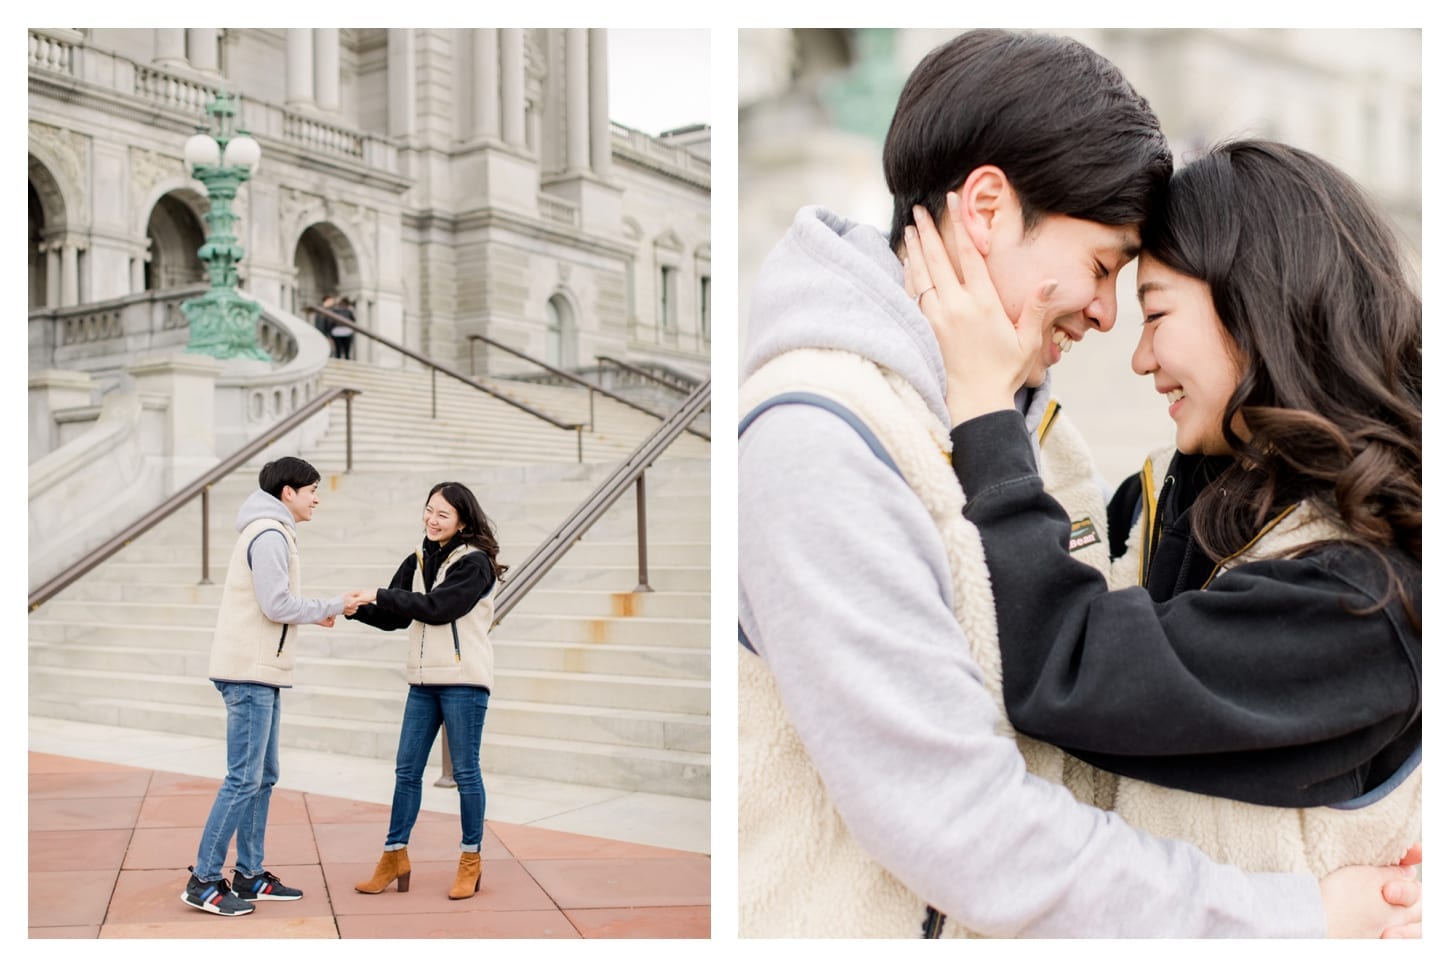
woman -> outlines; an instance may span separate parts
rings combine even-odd
[[[443,482],[430,489],[423,516],[425,536],[417,550],[404,559],[389,585],[349,617],[385,630],[410,629],[407,675],[410,687],[399,739],[390,824],[381,858],[371,879],[355,884],[358,892],[378,894],[396,879],[399,892],[407,892],[412,874],[406,847],[421,804],[422,778],[440,725],[446,729],[460,802],[461,856],[449,898],[462,900],[475,894],[481,882],[480,850],[483,833],[485,794],[479,767],[480,740],[493,680],[493,650],[489,637],[497,585],[508,566],[497,563],[498,547],[493,528],[471,491],[461,483]]]
[[[1137,577],[1140,586],[1111,590],[1106,575],[1073,559],[1068,549],[1069,520],[1043,489],[1012,398],[1040,343],[1042,326],[972,309],[927,218],[908,251],[914,287],[935,327],[948,365],[953,430],[953,461],[967,499],[965,517],[978,528],[997,603],[1004,703],[1015,727],[1128,780],[1096,785],[1097,800],[1149,832],[1192,839],[1217,858],[1254,869],[1327,871],[1343,863],[1393,862],[1419,837],[1421,303],[1402,267],[1392,233],[1352,181],[1315,156],[1273,142],[1246,140],[1221,145],[1174,175],[1166,199],[1144,228],[1138,287],[1146,321],[1132,364],[1168,398],[1177,451],[1151,460],[1140,483],[1127,483],[1113,502],[1109,542],[1122,554],[1112,574]],[[991,288],[979,252],[970,244],[958,248],[968,290]]]

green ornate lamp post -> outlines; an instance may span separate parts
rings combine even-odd
[[[244,131],[235,127],[236,105],[234,96],[219,92],[205,108],[211,124],[198,126],[198,132],[185,143],[184,158],[194,178],[204,183],[211,205],[204,218],[208,231],[205,243],[197,253],[208,269],[211,288],[201,297],[185,301],[181,306],[189,325],[190,338],[187,351],[223,359],[240,358],[267,360],[271,357],[257,344],[256,329],[262,307],[236,292],[237,264],[244,253],[232,231],[236,218],[231,208],[239,185],[250,177],[260,159],[260,145]]]

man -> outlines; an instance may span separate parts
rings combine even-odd
[[[958,191],[970,207],[989,274],[1011,318],[1042,315],[1047,333],[1039,368],[1016,402],[1039,448],[1044,476],[1080,528],[1078,554],[1106,563],[1102,497],[1084,445],[1049,400],[1046,370],[1089,331],[1114,325],[1116,274],[1137,254],[1137,226],[1171,173],[1171,155],[1151,109],[1108,61],[1073,40],[973,30],[931,52],[907,80],[887,137],[883,160],[896,208],[890,238],[821,209],[804,209],[762,269],[751,308],[739,448],[740,927],[748,936],[1312,936],[1381,932],[1382,927],[1349,920],[1379,906],[1381,888],[1418,909],[1418,887],[1398,870],[1341,870],[1318,885],[1310,876],[1247,873],[1213,863],[1188,844],[1151,839],[1028,772],[973,650],[996,647],[994,605],[979,547],[961,517],[963,498],[950,467],[944,368],[932,329],[903,287],[903,238],[917,204],[941,221],[948,193]],[[1066,783],[1071,766],[1044,753],[1033,767]],[[1050,295],[1030,288],[1047,276],[1059,281]]]
[[[227,775],[219,789],[201,837],[196,863],[180,900],[192,907],[224,917],[253,913],[253,901],[300,900],[303,891],[286,886],[263,866],[263,853],[270,794],[279,774],[280,689],[292,686],[298,625],[310,623],[331,627],[337,614],[353,614],[364,595],[360,591],[324,600],[300,598],[300,567],[295,534],[296,523],[310,520],[318,504],[319,471],[302,459],[288,456],[267,463],[259,473],[259,489],[244,502],[236,518],[239,535],[229,563],[211,651],[209,675],[225,702],[227,714]],[[222,868],[232,836],[237,840],[237,860],[232,883],[222,877]]]

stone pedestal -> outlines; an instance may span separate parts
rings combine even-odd
[[[622,189],[603,181],[591,173],[582,173],[545,181],[546,193],[566,200],[577,208],[579,222],[578,227],[588,234],[613,238],[620,238],[623,212],[622,203]]]
[[[86,373],[66,370],[46,369],[30,374],[29,379],[28,402],[29,417],[28,462],[32,463],[54,450],[59,442],[55,421],[57,411],[91,405],[95,387],[91,377]]]
[[[167,457],[163,483],[166,493],[173,493],[214,466],[217,461],[215,418],[216,379],[223,367],[212,358],[189,352],[146,357],[126,369],[143,401],[166,401],[157,420],[148,420],[143,426],[143,452]]]

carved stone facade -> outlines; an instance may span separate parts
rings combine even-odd
[[[676,329],[692,336],[667,344],[650,336],[661,328],[654,241],[669,235],[687,252],[709,245],[709,137],[682,146],[610,123],[606,111],[606,32],[581,29],[243,29],[181,30],[117,29],[31,29],[29,72],[31,309],[100,302],[144,291],[199,267],[190,241],[204,231],[205,193],[180,160],[182,144],[204,119],[201,108],[219,88],[240,94],[240,123],[262,144],[262,164],[236,198],[242,282],[251,297],[300,316],[329,289],[353,298],[361,325],[451,365],[467,365],[469,335],[491,335],[526,353],[590,365],[596,353],[663,364],[701,378],[709,373],[709,339],[689,326],[706,317],[698,303],[703,265],[681,258]],[[361,337],[354,348],[358,358],[395,363],[397,356]],[[558,306],[573,312],[561,346]]]

